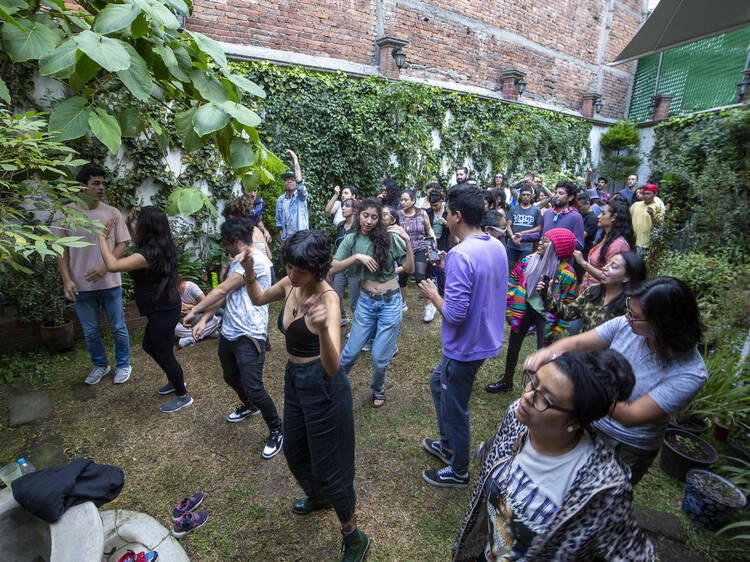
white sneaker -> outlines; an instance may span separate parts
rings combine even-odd
[[[84,380],[85,384],[92,385],[96,384],[106,375],[111,371],[111,367],[108,365],[105,367],[99,366],[95,366],[90,373]]]
[[[281,452],[283,444],[283,434],[281,428],[272,432],[269,436],[262,452],[262,458],[267,459],[272,458]]]
[[[114,384],[120,384],[124,383],[129,379],[132,372],[132,367],[129,365],[125,367],[116,368],[114,380]]]
[[[186,337],[182,338],[179,338],[178,345],[180,349],[181,349],[187,346],[191,346],[195,345],[195,339],[192,337]]]
[[[424,318],[423,319],[425,323],[431,322],[434,318],[437,311],[435,306],[431,302],[425,306]]]
[[[402,305],[402,312],[406,312],[408,311],[408,307],[405,301]]]

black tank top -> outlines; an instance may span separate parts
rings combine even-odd
[[[285,337],[286,348],[288,354],[298,357],[315,357],[320,355],[320,346],[318,336],[310,331],[306,324],[305,319],[306,314],[299,318],[293,320],[285,330],[283,325],[284,313],[289,294],[287,296],[278,317],[278,328]],[[320,294],[332,291],[332,288]]]

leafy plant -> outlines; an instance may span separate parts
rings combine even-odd
[[[610,177],[615,185],[619,181],[623,182],[627,176],[636,172],[641,161],[640,157],[637,152],[640,141],[637,128],[628,121],[619,121],[613,125],[601,136],[600,145],[603,151],[602,164],[599,171],[602,175]]]
[[[66,300],[63,294],[62,282],[58,273],[55,259],[49,256],[43,259],[39,258],[33,261],[30,268],[32,274],[20,273],[11,274],[7,270],[1,277],[0,286],[5,305],[9,304],[16,307],[16,316],[19,320],[31,323],[40,323],[48,325],[61,325],[67,322],[66,315],[72,311],[72,303]]]
[[[692,414],[717,418],[726,421],[731,425],[737,422],[742,417],[750,416],[750,385],[746,384],[747,375],[750,370],[748,363],[740,361],[738,351],[735,345],[725,345],[708,351],[704,357],[707,371],[709,376],[707,382],[694,398],[688,408]]]
[[[283,165],[261,142],[257,129],[262,120],[243,96],[261,99],[266,94],[257,84],[231,71],[224,53],[217,42],[198,32],[181,30],[176,14],[188,18],[192,12],[192,0],[90,0],[78,2],[76,9],[68,8],[62,0],[45,0],[43,10],[38,0],[0,0],[3,52],[0,56],[15,64],[30,63],[41,75],[51,77],[65,86],[68,94],[50,114],[49,128],[57,141],[70,141],[92,134],[114,155],[120,148],[123,138],[143,135],[157,142],[165,158],[173,139],[150,113],[117,107],[110,103],[109,93],[125,91],[142,103],[154,101],[173,118],[174,130],[184,150],[191,152],[213,142],[224,161],[248,189],[270,183],[283,169]],[[170,193],[168,212],[190,215],[204,208],[214,211],[210,201],[197,186],[182,183],[178,176],[176,188]],[[17,87],[0,79],[0,97],[8,100]]]

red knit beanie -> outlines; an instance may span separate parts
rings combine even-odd
[[[554,228],[547,231],[543,236],[547,237],[554,246],[556,252],[560,260],[566,260],[573,256],[574,251],[576,247],[576,237],[570,230],[563,228]]]

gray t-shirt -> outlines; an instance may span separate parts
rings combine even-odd
[[[631,364],[635,375],[635,387],[628,401],[630,403],[647,393],[667,415],[676,412],[689,403],[706,382],[708,375],[704,362],[698,351],[694,349],[681,358],[672,361],[664,367],[659,363],[656,356],[648,347],[645,337],[634,334],[625,316],[620,316],[605,323],[596,328],[597,334],[610,348],[623,354]],[[668,419],[640,426],[626,428],[608,416],[596,421],[593,425],[608,435],[630,446],[646,450],[655,450],[660,448]]]
[[[255,339],[266,340],[267,336],[268,312],[268,305],[256,306],[252,304],[244,284],[240,288],[233,291],[227,295],[221,331],[223,337],[231,341],[235,341],[242,336],[247,336]],[[271,285],[271,263],[265,255],[258,252],[253,252],[254,266],[254,272],[261,289],[265,292]],[[241,264],[233,261],[228,271],[227,278],[234,274],[243,275],[245,271]]]
[[[513,233],[521,233],[533,228],[541,223],[542,217],[540,209],[532,204],[529,208],[525,209],[518,203],[510,209],[508,213],[508,220],[512,222],[512,229]],[[511,242],[508,243],[508,248],[521,250],[530,253],[533,249],[533,241],[522,242],[517,246]]]

